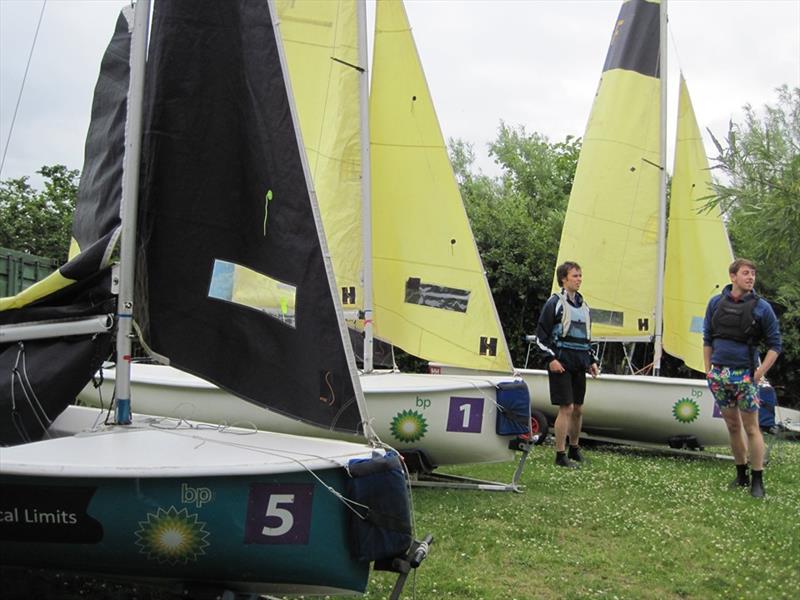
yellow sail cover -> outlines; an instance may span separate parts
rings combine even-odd
[[[280,21],[279,25],[304,145],[334,269],[335,278],[344,310],[356,310],[362,307],[362,280],[363,258],[361,227],[361,159],[359,82],[365,71],[359,64],[356,5],[356,0],[278,0],[276,7]],[[269,287],[263,287],[263,278],[251,271],[237,268],[232,300],[247,305],[275,309],[274,298]]]
[[[724,223],[718,207],[706,212],[702,207],[713,193],[708,162],[686,83],[681,76],[674,168],[671,187],[665,273],[663,346],[666,352],[683,360],[686,365],[697,371],[704,371],[702,328],[704,314],[709,298],[719,293],[724,285],[729,282],[728,269],[733,257]]]
[[[468,221],[402,2],[396,1],[378,1],[376,8],[375,43],[370,101],[371,185],[373,232],[374,321],[376,335],[418,357],[476,369],[509,372],[512,368],[509,353]]]
[[[623,5],[613,33],[608,55],[585,134],[563,228],[557,262],[574,261],[581,265],[583,273],[582,293],[592,310],[592,338],[611,340],[648,340],[654,334],[657,265],[659,167],[659,110],[660,82],[658,78],[658,3],[631,0]],[[553,291],[559,286],[554,276]]]

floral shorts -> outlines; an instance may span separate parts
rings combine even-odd
[[[752,412],[758,409],[759,403],[756,386],[753,381],[749,368],[737,368],[712,366],[711,370],[706,375],[709,388],[719,408],[737,408],[746,412]]]

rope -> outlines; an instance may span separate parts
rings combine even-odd
[[[2,172],[4,166],[9,146],[22,96],[24,89],[31,61],[42,21],[47,0],[43,0],[41,9],[27,61],[11,122],[3,153],[2,160],[0,160],[0,176]]]
[[[22,422],[17,422],[16,417],[19,414],[16,409],[15,385],[15,381],[19,379],[19,385],[30,408],[32,413],[42,430],[45,437],[50,437],[47,429],[52,423],[46,412],[43,408],[34,390],[27,373],[26,362],[26,356],[24,343],[20,341],[18,344],[18,353],[12,370],[11,383],[12,416],[14,417],[14,425],[23,440],[27,442],[32,440],[24,429]],[[20,373],[20,362],[21,361],[22,370]],[[47,423],[42,421],[42,416]]]

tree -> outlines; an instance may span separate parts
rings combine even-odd
[[[777,302],[783,337],[783,355],[770,375],[774,383],[781,383],[787,396],[795,405],[800,404],[800,88],[790,89],[785,85],[777,89],[776,105],[766,105],[761,113],[749,105],[744,106],[745,115],[742,123],[730,123],[726,139],[721,143],[715,139],[718,151],[714,167],[722,176],[723,181],[715,185],[716,197],[709,204],[720,204],[727,216],[729,233],[735,254],[753,259],[759,270],[758,287],[765,296]]]
[[[45,179],[43,191],[34,190],[28,182],[28,177],[23,177],[0,181],[0,246],[28,253],[57,259],[62,262],[66,262],[71,236],[71,228],[78,186],[79,171],[69,169],[63,165],[43,166],[38,172]]]
[[[487,276],[509,344],[514,364],[523,365],[527,346],[523,336],[534,332],[540,309],[550,293],[563,220],[580,149],[580,141],[570,136],[563,142],[553,143],[539,133],[527,134],[524,127],[510,128],[501,122],[496,140],[490,146],[490,153],[503,170],[501,176],[493,178],[473,171],[474,151],[470,145],[460,140],[450,140],[451,159]]]

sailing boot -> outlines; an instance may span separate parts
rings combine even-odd
[[[763,498],[765,495],[765,491],[763,485],[763,470],[758,471],[753,469],[752,471],[751,496],[755,498]]]
[[[572,460],[578,463],[583,463],[584,459],[579,446],[574,446],[570,445],[568,448],[568,453],[567,455],[568,459]]]
[[[579,464],[576,463],[568,459],[566,453],[562,451],[560,452],[556,451],[555,465],[557,466],[574,469],[579,468]]]
[[[734,480],[730,482],[729,489],[735,489],[739,487],[748,487],[750,484],[750,478],[747,471],[749,465],[745,464],[736,464],[737,476]]]

